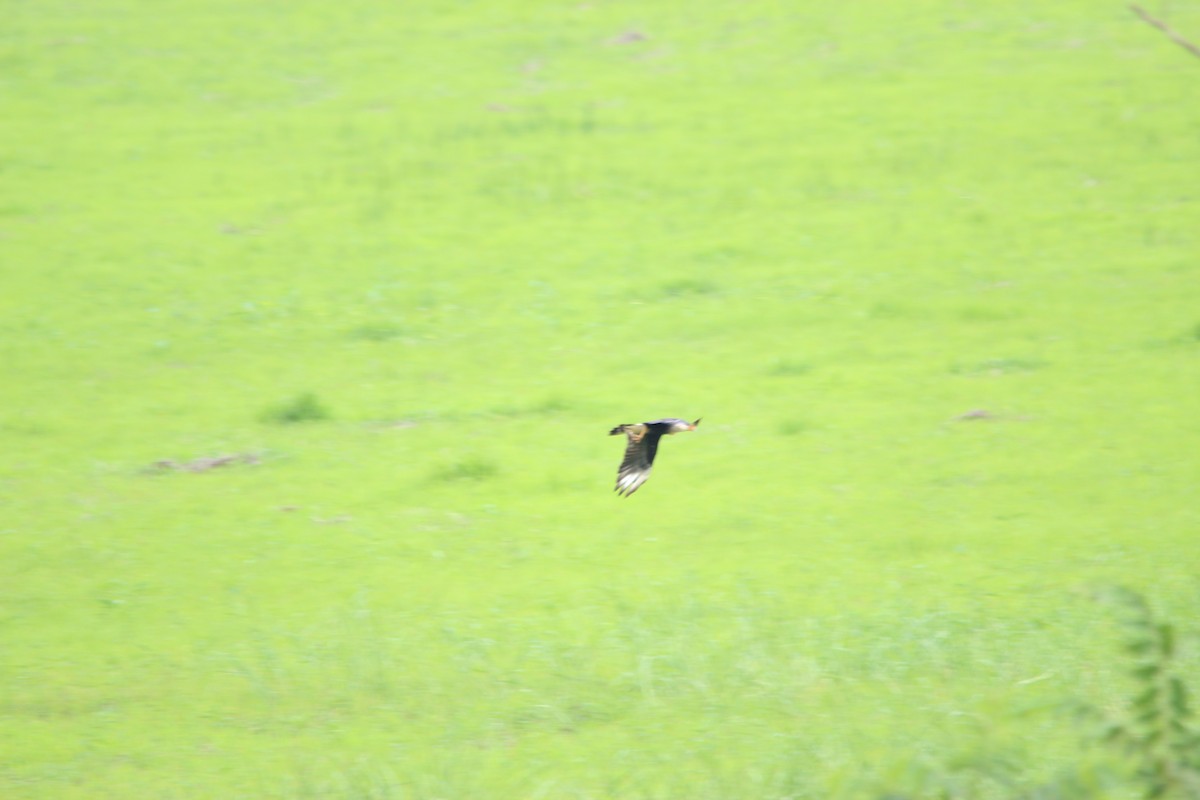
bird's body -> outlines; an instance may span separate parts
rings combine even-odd
[[[610,435],[626,434],[627,442],[624,458],[619,468],[615,490],[621,495],[628,496],[638,489],[648,478],[657,450],[659,440],[665,435],[694,430],[701,421],[689,422],[680,418],[665,418],[647,422],[619,425],[610,430]]]

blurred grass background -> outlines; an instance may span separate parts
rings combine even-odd
[[[1097,585],[1127,584],[1176,617],[1196,611],[1198,244],[1196,60],[1116,3],[639,3],[390,3],[62,2],[9,3],[2,46],[0,370],[0,625],[0,787],[6,797],[1073,797],[1133,797],[1127,774],[1054,708],[1076,696],[1113,706],[1128,688],[1114,659],[1114,627],[1089,596]],[[622,447],[608,427],[661,416],[705,417],[698,432],[666,441],[652,481],[626,501],[610,493]],[[1200,38],[1200,4],[1170,1],[1149,8]]]

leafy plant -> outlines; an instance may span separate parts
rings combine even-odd
[[[1139,687],[1122,719],[1106,721],[1102,735],[1104,741],[1118,747],[1136,762],[1136,775],[1145,786],[1145,798],[1200,798],[1200,733],[1193,725],[1189,688],[1182,675],[1178,660],[1178,639],[1174,626],[1157,618],[1142,595],[1118,586],[1106,592],[1104,597],[1119,609],[1126,634],[1124,649],[1133,659],[1129,673]]]

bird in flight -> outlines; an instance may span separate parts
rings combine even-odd
[[[701,419],[691,422],[678,418],[665,418],[647,422],[631,424],[621,424],[609,431],[610,436],[624,433],[627,437],[627,445],[622,463],[619,468],[615,489],[619,495],[629,496],[648,479],[661,436],[695,430]]]

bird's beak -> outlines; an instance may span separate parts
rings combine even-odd
[[[701,420],[701,418],[699,418],[696,420],[690,425],[689,430],[695,430],[696,428],[699,424]]]

